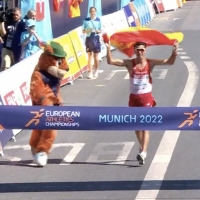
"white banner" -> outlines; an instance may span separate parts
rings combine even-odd
[[[162,1],[165,11],[172,10],[174,10],[178,9],[178,5],[176,0],[162,0]]]
[[[119,11],[101,17],[102,22],[103,30],[104,33],[108,33],[110,35],[121,29],[124,29],[129,27],[129,25],[124,12],[123,10],[119,10]],[[101,53],[102,57],[106,56],[106,49],[104,44],[101,44],[104,46],[102,47],[103,51]],[[114,49],[113,47],[110,49]]]
[[[32,105],[29,93],[30,91],[30,81],[32,73],[38,61],[38,59],[42,51],[38,51],[37,53],[31,56],[17,64],[11,67],[11,68],[0,73],[0,85],[1,85],[0,89],[0,93],[4,105],[16,105],[21,106]],[[16,129],[12,131],[14,135],[18,134],[21,130],[22,129]]]
[[[154,9],[152,4],[149,0],[145,0],[147,6],[150,13],[151,19],[152,20],[154,18],[155,14]]]
[[[103,31],[109,33],[107,34],[112,34],[117,31],[121,29],[123,29],[129,27],[129,25],[126,18],[125,14],[123,10],[120,10],[111,14],[106,15],[101,17],[102,21]]]

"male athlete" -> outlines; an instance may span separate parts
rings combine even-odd
[[[137,42],[134,46],[136,57],[135,59],[126,59],[124,60],[112,58],[111,54],[110,45],[106,42],[107,52],[107,63],[111,65],[115,65],[121,67],[126,67],[128,71],[130,79],[130,90],[129,103],[129,107],[152,107],[156,105],[156,103],[152,94],[152,80],[151,73],[155,65],[173,65],[176,59],[178,43],[174,44],[171,56],[167,59],[160,60],[156,59],[148,59],[145,57],[146,49],[146,44],[143,42]],[[145,130],[137,130],[135,131],[140,147],[139,152],[137,155],[137,159],[141,165],[145,164],[145,159],[147,155],[147,149],[149,141],[149,131]]]

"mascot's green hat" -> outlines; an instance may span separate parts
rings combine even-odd
[[[51,41],[49,45],[46,46],[45,51],[46,52],[51,55],[59,58],[63,58],[67,56],[65,55],[67,55],[62,46],[58,43],[54,41]]]

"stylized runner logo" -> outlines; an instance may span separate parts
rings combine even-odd
[[[42,112],[46,109],[41,109],[38,111],[31,111],[30,113],[35,115],[25,126],[25,127],[29,127],[30,125],[34,123],[36,127],[39,123],[41,118],[44,114],[44,112]]]
[[[185,113],[183,114],[188,116],[188,118],[187,119],[183,121],[183,123],[178,127],[181,128],[187,125],[187,123],[189,127],[190,126],[193,124],[194,120],[198,115],[199,110],[198,112],[198,110],[194,110],[193,112],[189,113]]]
[[[0,133],[2,133],[5,129],[0,123]]]

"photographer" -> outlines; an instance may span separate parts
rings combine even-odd
[[[9,69],[14,62],[14,60],[12,50],[12,40],[15,33],[16,29],[21,17],[21,12],[19,8],[13,8],[15,9],[10,9],[6,11],[5,15],[5,19],[4,17],[0,17],[2,18],[1,21],[4,21],[4,24],[2,28],[3,32],[3,46],[1,55],[2,59],[1,68],[4,69]]]

